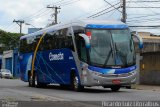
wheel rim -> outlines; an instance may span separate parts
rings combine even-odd
[[[29,82],[32,87],[32,77],[30,75],[29,80]]]
[[[35,74],[35,86],[37,86],[37,76]]]
[[[78,77],[76,75],[74,78],[74,89],[77,89],[78,87]]]

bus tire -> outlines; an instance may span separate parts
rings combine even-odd
[[[121,87],[119,86],[112,86],[111,89],[114,93],[115,92],[119,91]]]
[[[72,74],[72,78],[71,81],[72,79],[71,83],[73,83],[71,85],[73,90],[79,92],[83,90],[84,88],[84,86],[80,85],[78,77],[75,73]]]
[[[33,78],[34,76],[34,83],[36,88],[42,88],[47,86],[47,84],[39,82],[38,80],[38,76],[36,72],[35,71]]]
[[[130,86],[126,86],[126,89],[132,89],[131,84]]]
[[[32,78],[30,71],[28,74],[28,83],[29,87],[34,87],[35,86],[34,77],[34,75]]]
[[[33,78],[34,76],[34,79],[35,87],[39,88],[38,79],[37,74],[35,72]]]

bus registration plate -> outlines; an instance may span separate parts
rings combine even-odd
[[[111,81],[113,82],[111,83],[116,84],[120,84],[121,82],[121,80],[116,79]]]

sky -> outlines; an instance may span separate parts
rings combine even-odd
[[[48,24],[52,22],[53,18],[51,18],[51,13],[52,15],[53,11],[54,10],[46,8],[48,4],[49,5],[54,6],[52,5],[60,6],[60,11],[58,15],[58,23],[64,23],[73,20],[90,18],[93,19],[114,20],[121,20],[121,9],[115,10],[117,9],[111,8],[105,11],[106,7],[107,8],[111,6],[103,0],[0,0],[0,29],[4,30],[8,32],[19,32],[19,26],[15,23],[13,23],[13,20],[24,20],[25,22],[23,26],[22,33],[27,33],[28,28],[34,27],[39,28],[43,28],[47,26]],[[129,26],[132,25],[159,25],[160,21],[160,13],[159,8],[127,8],[127,23]],[[127,2],[127,7],[144,7],[142,6],[149,7],[160,7],[160,2],[150,2],[138,3],[132,2],[135,1],[159,1],[157,0],[126,0]],[[160,28],[148,29],[132,28],[132,30],[143,31],[148,31],[156,34],[160,34]],[[118,3],[122,0],[105,0],[107,1],[111,4],[113,5]],[[95,17],[89,17],[97,13],[99,12],[100,13],[94,16],[97,16]],[[119,4],[114,7],[116,7],[120,6],[120,4]],[[111,10],[114,10],[108,13],[107,12]],[[105,10],[103,12],[99,11]],[[25,23],[31,24],[27,25]],[[105,13],[107,14],[102,14]]]

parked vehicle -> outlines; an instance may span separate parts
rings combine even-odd
[[[1,69],[0,72],[0,78],[10,78],[11,79],[13,77],[10,70],[6,69]]]

